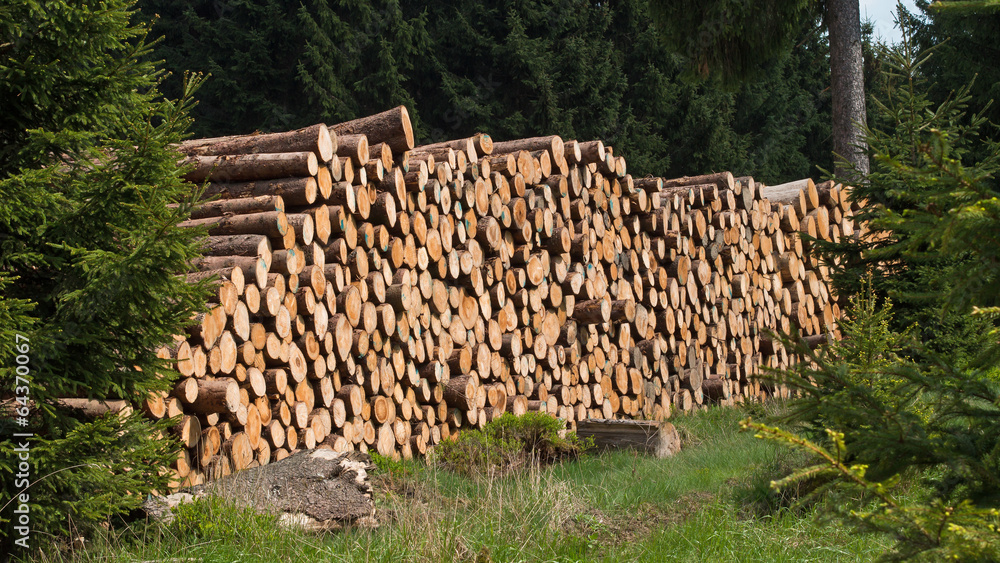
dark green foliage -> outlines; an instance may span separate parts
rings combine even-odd
[[[880,534],[896,542],[878,558],[882,561],[942,561],[947,560],[985,562],[997,561],[1000,555],[1000,511],[994,508],[979,508],[967,500],[952,502],[909,494],[909,487],[900,488],[896,479],[878,481],[867,478],[867,466],[849,462],[842,432],[827,430],[828,446],[778,428],[748,420],[741,422],[742,428],[753,430],[756,437],[777,441],[813,455],[816,463],[771,484],[774,489],[782,490],[807,480],[828,482],[809,496],[827,495],[822,506],[854,526],[859,532]]]
[[[30,502],[33,531],[30,547],[37,548],[57,538],[39,538],[40,533],[53,534],[61,533],[90,534],[94,523],[108,521],[118,513],[139,506],[146,498],[141,492],[151,490],[151,485],[164,486],[162,474],[176,456],[176,445],[170,440],[150,439],[152,432],[166,432],[168,425],[163,423],[152,425],[139,412],[125,418],[105,416],[88,423],[78,424],[57,439],[30,440],[31,475]],[[1,469],[6,491],[21,491],[14,488],[14,467],[5,465]],[[11,449],[19,444],[18,440],[0,442],[0,450],[5,459],[15,459],[18,454]],[[5,509],[5,517],[9,518],[9,512],[14,506]]]
[[[875,150],[873,171],[853,195],[866,204],[863,210],[875,236],[843,247],[841,282],[859,289],[841,326],[846,340],[813,353],[805,345],[785,340],[809,361],[776,376],[779,381],[799,392],[790,419],[805,426],[806,439],[780,429],[747,422],[760,436],[778,440],[813,454],[817,463],[774,484],[779,488],[808,479],[826,478],[840,515],[862,529],[890,535],[897,543],[885,559],[993,561],[1000,557],[1000,444],[1000,348],[996,326],[1000,270],[995,233],[1000,232],[1000,209],[993,174],[997,169],[1000,146],[977,135],[984,122],[980,113],[969,114],[967,88],[939,105],[927,100],[918,71],[928,54],[916,55],[907,41],[883,58],[888,72],[880,108],[891,128],[869,130],[869,144]],[[924,487],[903,499],[896,488],[901,479],[916,477]],[[884,295],[899,295],[906,306],[893,310]],[[900,329],[920,320],[907,335]],[[892,318],[902,310],[905,322]]]
[[[825,39],[808,24],[796,37],[803,40],[793,53],[769,63],[759,82],[735,92],[710,84],[694,84],[682,80],[683,63],[666,48],[650,18],[646,1],[639,0],[597,5],[573,0],[530,2],[473,3],[456,6],[445,3],[415,3],[410,9],[413,14],[427,12],[436,15],[426,28],[433,42],[428,54],[429,62],[419,67],[414,96],[430,142],[486,131],[499,140],[557,133],[566,139],[601,139],[627,158],[631,174],[675,176],[727,169],[773,182],[810,175],[810,163],[827,163],[829,99],[824,95],[826,59]]]
[[[482,430],[473,429],[460,432],[457,437],[444,440],[436,446],[433,457],[438,464],[454,472],[470,475],[505,473],[536,464],[548,464],[575,457],[592,447],[592,442],[579,440],[574,433],[567,433],[565,437],[559,436],[565,429],[565,421],[544,413],[530,412],[520,416],[507,413],[485,425]]]
[[[408,2],[408,11],[424,11],[436,15],[427,29],[434,41],[415,92],[422,116],[438,126],[429,132],[432,140],[483,130],[499,139],[516,138],[530,131],[559,132],[569,138],[607,137],[624,124],[616,123],[621,100],[628,86],[622,71],[622,63],[613,40],[614,32],[630,28],[614,28],[612,8],[573,0],[541,2],[475,2],[461,5],[445,2]]]
[[[922,68],[922,74],[928,78],[927,93],[929,98],[939,103],[952,96],[955,90],[974,81],[969,88],[969,104],[973,107],[983,109],[983,113],[992,125],[981,130],[980,135],[995,140],[1000,140],[1000,88],[1000,47],[996,40],[1000,24],[1000,9],[932,9],[925,0],[918,0],[916,4],[920,13],[904,15],[906,23],[914,27],[913,40],[917,48],[924,50],[934,48],[935,54]],[[954,1],[937,2],[946,6]],[[975,155],[979,159],[985,155]]]
[[[1000,536],[997,532],[1000,477],[997,436],[1000,431],[1000,381],[992,370],[961,369],[921,346],[908,335],[890,330],[892,308],[867,289],[852,300],[851,318],[841,323],[844,340],[816,351],[788,339],[784,342],[810,361],[778,375],[777,380],[798,392],[785,419],[799,428],[805,438],[777,428],[746,422],[759,436],[780,441],[814,455],[813,462],[771,485],[776,489],[805,485],[809,498],[827,495],[823,506],[865,531],[887,534],[897,542],[884,559],[944,560],[957,556],[959,560],[993,560],[1000,552]],[[916,479],[921,487],[899,487]]]
[[[203,304],[205,288],[187,285],[180,275],[197,252],[196,233],[175,227],[187,215],[194,193],[179,177],[177,144],[187,125],[188,97],[174,103],[158,95],[159,73],[147,59],[150,50],[143,27],[134,25],[129,0],[70,2],[55,1],[7,3],[0,7],[0,141],[0,277],[5,282],[0,303],[0,376],[4,400],[10,398],[15,387],[14,356],[10,345],[17,340],[28,340],[30,417],[27,426],[16,431],[33,432],[31,482],[49,475],[41,485],[31,485],[33,548],[47,537],[58,537],[74,527],[80,531],[142,501],[146,492],[167,484],[157,469],[168,466],[172,442],[148,440],[162,428],[134,417],[127,420],[84,420],[56,406],[57,397],[122,398],[136,405],[152,390],[168,388],[171,373],[155,355]],[[5,412],[0,428],[4,436],[3,498],[15,494],[10,438],[14,420]],[[8,546],[10,505],[3,511],[3,542]]]
[[[815,365],[804,362],[788,373],[777,373],[777,379],[799,392],[786,417],[802,424],[813,437],[822,436],[828,427],[843,433],[849,462],[867,465],[869,477],[879,480],[898,475],[907,468],[917,465],[930,467],[946,461],[955,448],[943,447],[942,432],[963,434],[969,428],[955,425],[950,421],[956,410],[937,401],[951,402],[955,397],[941,392],[950,385],[940,386],[942,374],[926,364],[932,358],[920,354],[912,335],[896,333],[890,327],[893,312],[891,303],[880,300],[867,288],[850,302],[851,317],[841,321],[840,326],[844,340],[807,356]],[[986,390],[969,390],[969,394],[980,395]]]
[[[827,41],[808,17],[789,33],[796,46],[760,65],[759,80],[739,88],[722,88],[717,84],[692,84],[682,80],[683,62],[663,45],[643,0],[598,5],[580,0],[548,0],[452,3],[385,0],[374,2],[310,1],[294,6],[275,1],[251,3],[234,0],[188,3],[141,0],[144,16],[158,17],[152,31],[164,37],[156,52],[171,71],[195,70],[213,74],[201,91],[195,133],[205,136],[288,129],[321,121],[335,123],[406,103],[415,121],[418,144],[487,132],[497,140],[553,134],[569,139],[602,139],[629,159],[629,171],[636,176],[650,174],[676,176],[727,169],[772,183],[816,174],[813,165],[830,166]]]
[[[664,30],[664,37],[671,49],[685,56],[689,75],[704,78],[715,75],[724,81],[743,80],[763,75],[761,61],[776,58],[788,52],[801,22],[815,9],[815,4],[809,0],[723,0],[707,2],[702,0],[676,1],[651,0],[650,7],[658,26]]]
[[[926,95],[927,81],[918,70],[935,58],[936,52],[917,54],[909,40],[891,50],[883,50],[880,55],[882,75],[873,88],[875,124],[868,131],[868,142],[875,154],[870,175],[853,190],[852,197],[865,205],[860,215],[874,234],[862,241],[851,240],[839,245],[822,245],[841,262],[835,273],[835,281],[844,296],[858,292],[861,282],[873,274],[873,287],[878,295],[892,297],[897,307],[892,328],[899,331],[916,324],[920,339],[932,350],[951,355],[960,363],[971,360],[986,344],[986,335],[993,324],[985,317],[967,315],[971,292],[988,299],[984,304],[995,304],[980,284],[991,284],[991,273],[983,271],[983,263],[969,245],[988,256],[993,253],[987,236],[991,231],[982,224],[955,222],[949,211],[993,197],[996,184],[991,175],[1000,169],[1000,146],[980,133],[988,127],[982,112],[969,112],[969,85],[959,88],[954,95],[938,104]],[[975,226],[976,237],[967,235],[960,243],[942,248],[941,232],[955,241],[953,229]],[[938,241],[928,237],[931,229],[938,233]]]
[[[741,169],[759,181],[771,184],[807,177],[817,178],[823,170],[833,169],[833,158],[831,150],[831,99],[829,89],[829,44],[818,20],[805,21],[794,36],[795,45],[789,52],[763,64],[759,79],[747,82],[737,92],[733,128],[748,140],[748,160]]]
[[[711,171],[730,170],[737,175],[751,175],[761,182],[774,183],[816,175],[816,166],[830,163],[830,98],[825,89],[828,82],[828,50],[825,37],[811,21],[804,21],[793,35],[797,42],[795,48],[760,64],[759,78],[728,89],[720,82],[692,82],[682,79],[685,64],[663,44],[661,35],[651,22],[644,1],[629,6],[625,3],[618,10],[614,28],[629,31],[615,34],[616,46],[624,58],[629,89],[622,106],[629,128],[608,139],[627,156],[633,175],[655,174],[670,177]]]
[[[200,103],[193,113],[196,122],[192,130],[196,135],[208,136],[291,129],[319,122],[334,123],[373,113],[401,104],[415,106],[408,81],[415,66],[422,63],[427,42],[423,17],[403,18],[398,0],[363,2],[309,0],[296,4],[281,1],[207,0],[188,2],[145,0],[138,3],[144,17],[154,21],[153,34],[163,38],[156,51],[168,70],[178,74],[187,71],[210,73],[212,77],[199,92]],[[180,90],[168,84],[164,93],[179,97]]]

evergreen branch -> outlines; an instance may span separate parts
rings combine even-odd
[[[99,467],[99,465],[94,463],[87,463],[85,464],[80,464],[62,468],[51,472],[37,479],[16,493],[12,495],[11,499],[0,508],[0,512],[6,509],[20,494],[25,492],[33,486],[46,480],[50,477],[68,470],[83,467]]]

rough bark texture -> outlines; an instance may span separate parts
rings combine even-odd
[[[318,124],[294,131],[263,134],[256,134],[186,141],[180,145],[180,151],[190,155],[227,155],[305,151],[314,152],[323,163],[329,161],[337,151],[337,141],[335,136],[331,135],[325,124]]]
[[[855,167],[856,171],[852,172],[839,163],[835,173],[851,177],[856,174],[868,174],[869,163],[862,131],[859,125],[866,124],[866,112],[864,88],[862,47],[859,6],[858,0],[830,0],[827,5],[827,15],[829,23],[833,127],[833,149],[837,159],[844,159]]]
[[[394,153],[401,153],[414,148],[414,136],[407,108],[400,106],[372,116],[364,117],[347,122],[331,126],[331,130],[339,135],[362,134],[367,136],[369,144],[387,143]]]
[[[374,524],[375,512],[373,492],[368,473],[374,469],[369,456],[353,452],[338,454],[327,448],[301,452],[265,466],[248,469],[204,485],[191,488],[165,497],[150,499],[144,507],[148,515],[156,519],[170,519],[173,506],[207,495],[220,495],[239,504],[244,504],[261,511],[280,511],[283,524],[316,530],[335,529],[349,523]]]

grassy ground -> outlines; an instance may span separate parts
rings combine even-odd
[[[660,461],[628,453],[607,453],[509,477],[469,479],[417,463],[395,464],[375,477],[382,525],[376,529],[351,529],[321,536],[278,529],[275,517],[237,510],[222,501],[200,502],[187,509],[175,525],[133,527],[130,533],[73,555],[73,561],[410,561],[418,562],[607,561],[868,561],[886,548],[883,539],[856,533],[821,518],[815,508],[788,508],[788,503],[768,492],[767,483],[796,462],[788,450],[739,432],[737,423],[747,412],[737,409],[718,409],[674,420],[685,437],[685,450],[672,458]]]

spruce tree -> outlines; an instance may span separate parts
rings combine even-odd
[[[834,251],[843,269],[839,278],[855,280],[854,296],[840,325],[844,340],[816,350],[786,337],[784,342],[807,360],[775,377],[796,392],[788,416],[804,436],[749,421],[742,423],[762,437],[778,440],[811,453],[815,463],[773,484],[778,487],[800,484],[829,493],[822,505],[863,531],[881,533],[895,542],[883,560],[996,561],[1000,555],[1000,446],[1000,418],[998,320],[1000,312],[1000,201],[996,175],[1000,167],[1000,144],[979,136],[987,124],[982,108],[971,106],[968,84],[940,104],[927,97],[928,82],[919,74],[934,53],[917,53],[904,33],[904,42],[881,56],[886,75],[876,98],[884,126],[866,131],[874,154],[872,171],[853,193],[871,233]]]
[[[140,404],[152,391],[169,388],[172,372],[156,355],[204,304],[205,288],[187,284],[181,274],[198,251],[197,234],[175,226],[187,216],[194,193],[180,178],[179,155],[171,146],[180,141],[188,123],[189,98],[166,100],[157,91],[163,77],[150,60],[145,27],[136,24],[131,0],[54,1],[5,3],[0,8],[0,296],[0,358],[3,500],[15,499],[0,512],[3,552],[28,555],[49,540],[82,532],[142,502],[149,491],[164,488],[177,444],[162,435],[165,426],[143,420]],[[124,399],[136,408],[130,417],[110,415],[91,420],[60,406],[59,398]],[[30,510],[30,537],[14,551],[11,543],[23,537],[11,527],[21,518],[12,512],[23,504]],[[23,472],[27,461],[29,487],[16,476]],[[14,432],[32,434],[32,438],[11,438]],[[30,451],[25,461],[24,443]]]
[[[871,172],[853,191],[852,197],[864,205],[860,218],[873,233],[862,240],[848,239],[839,244],[822,244],[833,260],[836,285],[842,295],[855,294],[869,275],[874,275],[872,283],[876,295],[893,298],[897,305],[892,327],[899,332],[915,324],[922,341],[934,352],[952,354],[958,366],[972,360],[982,348],[990,323],[982,316],[968,316],[967,303],[948,302],[943,295],[966,296],[968,291],[953,291],[960,286],[972,289],[985,278],[967,275],[979,266],[976,259],[961,250],[944,254],[938,245],[929,243],[912,229],[920,223],[909,218],[929,212],[942,213],[958,204],[961,191],[942,191],[942,179],[912,172],[928,162],[928,151],[944,140],[949,148],[947,157],[980,176],[976,183],[986,191],[997,188],[992,176],[1000,167],[998,144],[989,137],[991,127],[985,113],[989,106],[972,109],[971,80],[938,101],[929,94],[935,86],[922,72],[937,56],[936,50],[922,51],[912,41],[908,26],[902,43],[879,54],[881,74],[873,84],[873,111],[877,124],[866,130],[869,143],[877,152]]]
[[[934,54],[922,68],[922,75],[928,79],[928,97],[939,104],[953,95],[956,88],[969,84],[970,106],[981,109],[992,126],[983,128],[980,134],[989,139],[1000,141],[1000,45],[996,43],[997,32],[1000,28],[1000,8],[996,7],[992,9],[963,7],[946,9],[932,9],[925,0],[916,1],[918,13],[903,12],[902,17],[906,24],[913,27],[913,41],[916,47],[923,50],[934,49]],[[948,1],[937,5],[965,4]],[[973,151],[977,157],[986,156]]]

